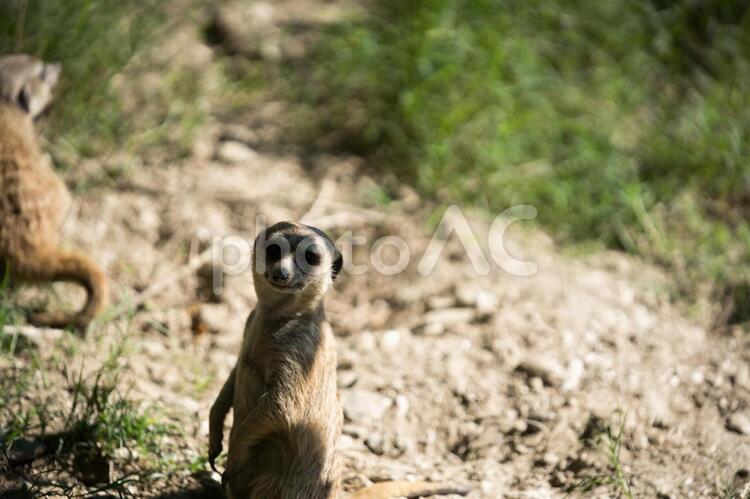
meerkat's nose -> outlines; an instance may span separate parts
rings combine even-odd
[[[288,283],[290,279],[290,274],[289,270],[281,266],[277,266],[277,267],[273,269],[271,276],[274,283],[283,285]]]

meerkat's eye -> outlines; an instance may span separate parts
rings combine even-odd
[[[271,244],[266,247],[266,258],[271,261],[275,261],[281,259],[281,247],[277,244]]]
[[[307,263],[312,266],[316,266],[320,264],[321,258],[320,254],[313,248],[308,248],[305,252],[305,259]]]

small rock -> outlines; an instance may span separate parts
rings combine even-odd
[[[742,363],[738,368],[733,380],[735,385],[746,389],[750,391],[750,364]]]
[[[559,461],[559,457],[555,454],[551,452],[546,452],[542,457],[542,462],[547,465],[552,466],[550,465],[554,465]]]
[[[400,418],[404,418],[408,413],[410,408],[410,404],[408,398],[401,394],[397,395],[395,400],[396,404],[397,412],[397,416]]]
[[[350,388],[356,384],[358,377],[356,373],[352,370],[346,370],[337,371],[337,383],[339,388]]]
[[[564,382],[561,388],[564,391],[571,391],[577,389],[581,382],[585,369],[584,362],[580,359],[576,358],[571,361],[568,367]]]
[[[445,325],[441,323],[435,323],[431,324],[426,324],[417,328],[415,331],[415,333],[426,336],[439,336],[445,332]]]
[[[342,392],[342,404],[345,416],[352,421],[358,422],[381,419],[392,403],[391,399],[378,393],[361,389],[350,389]]]
[[[746,435],[750,434],[750,418],[744,414],[740,413],[732,413],[728,418],[726,424],[726,428],[737,433]]]
[[[414,189],[410,187],[405,185],[401,185],[398,192],[399,197],[403,208],[407,211],[415,211],[422,207],[422,200],[418,193]]]
[[[194,158],[201,161],[207,161],[216,155],[217,136],[213,129],[203,130],[197,134],[193,142],[191,151]]]
[[[439,323],[446,326],[451,325],[471,322],[475,316],[474,310],[470,308],[460,307],[456,307],[430,311],[424,314],[423,319],[425,324],[430,324]]]
[[[454,298],[450,296],[433,296],[427,299],[427,307],[431,310],[443,309],[448,308],[454,306]]]
[[[391,329],[381,334],[379,339],[380,347],[383,351],[389,352],[393,352],[399,347],[401,340],[401,332],[395,329]]]
[[[376,432],[368,437],[365,441],[365,444],[370,451],[378,456],[383,455],[384,451],[384,439],[381,433]]]
[[[460,306],[469,307],[473,307],[476,305],[476,301],[478,290],[476,286],[467,284],[463,284],[457,286],[454,292],[457,302]]]
[[[273,5],[267,2],[239,2],[224,3],[217,9],[212,28],[215,33],[229,52],[253,58],[266,58],[277,59],[277,55],[273,49],[278,46],[280,35],[280,27],[276,25],[274,17],[275,11]]]
[[[234,141],[225,141],[220,144],[217,151],[217,159],[229,163],[240,163],[254,160],[258,156],[256,152],[248,146],[240,142]]]
[[[478,313],[483,316],[490,315],[496,312],[499,302],[499,298],[493,293],[483,290],[477,290],[475,306]]]
[[[238,124],[225,124],[221,130],[221,140],[226,141],[235,141],[250,145],[258,142],[258,136],[256,132],[250,128],[246,126]]]
[[[405,453],[409,452],[414,448],[414,444],[413,440],[409,437],[404,435],[399,435],[396,439],[395,444],[395,448],[397,451],[393,457],[399,457]]]
[[[541,393],[544,387],[544,382],[542,378],[536,376],[529,378],[529,386],[534,393]]]
[[[530,378],[536,377],[541,378],[545,385],[550,386],[558,386],[564,378],[564,371],[560,365],[554,360],[550,358],[537,357],[524,360],[516,367],[516,371],[524,373]]]
[[[693,384],[698,385],[702,384],[705,380],[705,377],[702,371],[698,370],[695,371],[690,374],[690,379]]]

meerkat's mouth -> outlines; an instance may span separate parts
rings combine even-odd
[[[267,281],[272,288],[277,291],[283,293],[295,293],[300,291],[305,288],[304,282],[300,281],[293,282],[289,284],[283,285],[272,282],[269,278]]]

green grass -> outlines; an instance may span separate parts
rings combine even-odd
[[[368,17],[331,28],[306,67],[292,69],[292,95],[306,110],[307,140],[369,156],[378,171],[392,171],[441,203],[465,203],[497,213],[514,204],[532,204],[539,210],[538,221],[564,241],[595,241],[654,259],[673,269],[683,289],[691,293],[695,280],[709,280],[721,288],[748,281],[750,229],[746,222],[750,197],[750,8],[741,1],[626,0],[529,2],[518,0],[435,0],[415,1],[375,0]]]
[[[582,492],[587,493],[598,487],[604,486],[610,488],[616,497],[624,497],[628,499],[633,499],[634,497],[630,482],[623,468],[620,457],[624,438],[625,416],[618,410],[619,424],[614,432],[608,424],[602,432],[594,436],[593,440],[585,443],[589,445],[603,445],[605,453],[608,459],[608,469],[606,473],[601,473],[585,478],[578,483],[576,488]]]
[[[198,79],[195,74],[162,66],[158,71],[163,80],[158,89],[142,90],[134,110],[128,110],[123,101],[123,87],[137,85],[140,71],[123,72],[131,64],[145,70],[154,70],[138,57],[163,38],[169,20],[164,3],[156,0],[9,0],[0,3],[0,53],[24,52],[48,61],[60,61],[63,66],[63,73],[53,109],[48,120],[43,120],[47,135],[51,140],[50,149],[60,167],[72,167],[83,158],[103,156],[124,150],[138,154],[158,146],[177,157],[188,151],[192,133],[203,118],[202,110],[196,104]],[[192,10],[200,1],[186,2],[185,16],[192,15]],[[106,183],[112,172],[104,172],[93,183]]]
[[[112,90],[112,78],[132,57],[158,25],[160,14],[153,8],[156,4],[151,0],[143,2],[135,0],[75,0],[67,1],[14,0],[0,3],[0,53],[22,52],[32,54],[45,60],[63,62],[63,74],[59,93],[51,119],[51,127],[59,134],[58,139],[84,156],[99,152],[126,136],[129,130],[126,120],[122,119],[119,99]]]
[[[128,496],[133,495],[126,485],[164,477],[174,472],[193,469],[201,463],[186,462],[179,450],[168,444],[166,439],[181,436],[180,430],[167,421],[159,411],[132,398],[122,376],[128,364],[125,339],[112,344],[105,359],[92,367],[74,338],[64,338],[54,347],[53,354],[41,356],[32,345],[19,349],[19,341],[3,341],[0,356],[0,455],[9,455],[22,438],[41,443],[45,449],[43,458],[36,461],[33,469],[17,465],[8,476],[22,477],[33,494],[69,496],[73,494],[89,493],[76,478],[78,469],[86,466],[86,459],[97,458],[112,462],[114,466],[114,480],[100,489]]]

